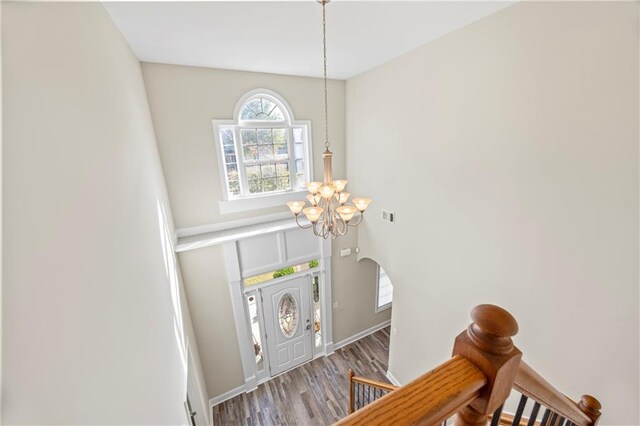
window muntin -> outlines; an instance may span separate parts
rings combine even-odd
[[[310,180],[309,135],[309,126],[300,122],[292,122],[290,112],[283,101],[272,95],[257,93],[244,101],[237,113],[237,123],[217,124],[217,130],[223,164],[226,199],[250,198],[256,196],[304,189],[305,182]]]

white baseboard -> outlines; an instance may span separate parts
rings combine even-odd
[[[400,382],[397,380],[389,370],[388,369],[385,375],[388,380],[394,385],[397,386],[401,386]]]
[[[390,325],[391,321],[392,320],[388,320],[381,323],[370,328],[360,332],[348,338],[334,344],[334,351],[356,341],[361,339],[377,331]]]
[[[246,385],[242,385],[236,388],[235,388],[209,400],[209,406],[212,407],[219,404],[240,394],[245,392],[246,388]]]

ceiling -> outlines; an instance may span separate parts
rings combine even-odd
[[[313,0],[288,2],[278,1],[150,2],[107,2],[103,4],[137,56],[141,61],[317,77],[322,77],[321,5]],[[510,5],[512,1],[487,2],[483,1],[458,2],[454,1],[334,1],[327,5],[328,69],[330,78],[347,79]]]

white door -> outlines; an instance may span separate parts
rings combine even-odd
[[[310,304],[309,277],[305,276],[278,283],[261,289],[262,295],[269,362],[271,377],[312,359],[312,334]]]

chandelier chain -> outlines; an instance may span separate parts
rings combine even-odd
[[[327,68],[327,53],[326,30],[326,6],[327,0],[322,0],[322,15],[323,37],[323,61],[324,69],[323,67],[324,75],[323,73],[324,85],[324,101],[325,123],[325,146],[328,151],[329,147],[329,133],[328,104],[328,91]]]

